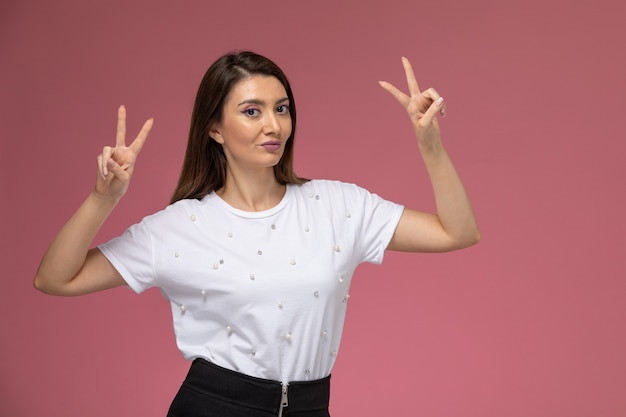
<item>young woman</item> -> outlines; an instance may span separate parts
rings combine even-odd
[[[156,285],[170,302],[178,347],[186,359],[193,360],[190,371],[169,410],[168,416],[268,416],[273,415],[328,416],[329,378],[339,346],[353,271],[360,262],[381,262],[385,250],[424,252],[452,251],[477,243],[480,234],[466,192],[442,144],[437,115],[446,113],[443,100],[434,89],[420,91],[409,61],[402,58],[409,89],[408,96],[387,82],[380,83],[408,112],[434,191],[437,209],[436,215],[408,209],[383,199],[355,185],[325,180],[306,180],[295,175],[292,167],[297,108],[286,76],[271,60],[251,52],[239,52],[222,56],[206,72],[196,98],[182,173],[170,205],[129,228],[123,235],[90,250],[92,240],[127,189],[138,156],[152,126],[152,119],[146,121],[134,142],[126,146],[126,109],[119,108],[116,145],[105,147],[98,159],[98,173],[95,188],[54,240],[45,255],[34,280],[35,288],[50,294],[72,296],[127,285],[138,293]]]

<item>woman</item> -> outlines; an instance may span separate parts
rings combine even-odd
[[[272,61],[249,51],[224,55],[209,68],[200,85],[193,112],[187,150],[181,176],[169,206],[128,229],[121,237],[89,250],[93,238],[127,189],[137,159],[154,121],[148,119],[132,144],[125,146],[126,108],[119,108],[116,146],[106,147],[98,158],[98,174],[95,188],[51,244],[34,279],[35,287],[49,294],[73,296],[125,285],[138,292],[157,285],[171,304],[177,343],[184,357],[193,361],[188,375],[171,406],[168,416],[264,416],[275,415],[328,416],[329,379],[340,341],[352,272],[360,262],[381,262],[385,250],[424,252],[450,251],[472,245],[480,239],[477,225],[465,190],[441,142],[437,114],[446,114],[443,100],[433,88],[420,92],[409,61],[402,58],[410,95],[385,82],[380,83],[408,111],[434,191],[438,213],[430,214],[408,209],[384,200],[354,185],[334,181],[308,180],[295,176],[292,166],[296,113],[294,98],[286,76]]]

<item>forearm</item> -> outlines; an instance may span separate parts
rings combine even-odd
[[[440,142],[436,142],[433,146],[427,148],[419,147],[433,188],[438,218],[442,227],[448,236],[460,247],[465,247],[476,243],[480,238],[480,234],[475,216],[468,196],[461,180],[448,154]]]
[[[95,236],[119,200],[115,199],[102,197],[92,192],[61,230],[56,237],[46,252],[35,276],[34,284],[37,289],[49,293],[55,293],[69,283],[78,273],[85,263],[90,246]]]
[[[391,250],[419,252],[443,252],[462,248],[477,243],[481,237],[468,196],[457,172],[442,144],[437,114],[446,115],[446,106],[443,99],[435,89],[431,88],[421,91],[415,78],[410,62],[406,58],[402,58],[409,89],[409,95],[402,92],[388,82],[381,81],[380,85],[395,97],[407,112],[413,125],[419,148],[433,187],[437,213],[431,214],[409,209],[405,209],[388,247]]]

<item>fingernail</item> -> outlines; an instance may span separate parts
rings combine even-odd
[[[108,175],[110,167],[111,168],[113,168],[114,162],[111,158],[110,158],[103,167],[103,174],[105,178],[105,180]]]
[[[436,101],[436,105],[439,106],[441,106],[444,100],[443,97],[439,97]]]

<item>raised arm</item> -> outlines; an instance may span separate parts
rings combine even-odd
[[[98,170],[95,187],[69,221],[65,224],[48,249],[44,256],[34,279],[34,287],[48,294],[66,296],[79,295],[124,285],[124,280],[97,248],[90,249],[93,239],[128,187],[134,168],[137,157],[153,124],[152,118],[146,121],[135,140],[127,147],[126,142],[126,110],[122,105],[118,110],[116,143],[114,147],[106,146],[98,157]]]
[[[439,122],[437,118],[438,113],[445,116],[446,108],[443,98],[432,88],[420,92],[411,64],[406,58],[402,58],[409,91],[407,95],[388,82],[381,81],[380,85],[394,96],[407,112],[413,125],[419,148],[433,188],[437,212],[436,214],[426,213],[406,208],[388,247],[389,250],[417,252],[442,252],[454,250],[473,245],[479,241],[480,234],[470,201],[459,176],[441,141]]]

